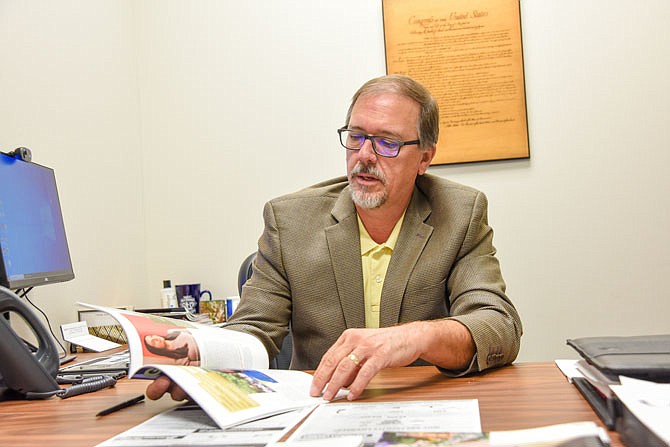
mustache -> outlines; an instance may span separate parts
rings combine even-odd
[[[370,164],[365,165],[359,162],[358,162],[350,172],[351,177],[355,176],[359,174],[364,174],[373,176],[379,179],[385,186],[386,180],[385,176],[382,171],[375,166]]]

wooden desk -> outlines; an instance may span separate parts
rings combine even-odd
[[[471,377],[454,379],[446,378],[433,367],[394,368],[381,371],[373,380],[359,401],[394,401],[445,399],[478,399],[483,431],[531,428],[537,426],[580,421],[601,422],[573,385],[569,384],[553,362],[517,364]],[[176,404],[166,397],[158,401],[148,401],[97,419],[94,415],[102,409],[141,393],[146,389],[147,381],[123,379],[114,388],[66,399],[53,398],[45,401],[17,401],[0,403],[0,446],[93,446]],[[623,447],[616,432],[610,432],[613,447]]]

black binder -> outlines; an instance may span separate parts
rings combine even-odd
[[[663,335],[631,336],[587,337],[567,340],[567,344],[572,347],[589,363],[606,375],[617,380],[619,375],[659,382],[670,382],[670,334]]]
[[[572,381],[577,388],[587,401],[606,427],[610,430],[615,430],[616,419],[618,414],[618,403],[615,397],[608,398],[603,395],[583,377],[573,377]]]
[[[616,337],[587,337],[567,340],[567,344],[574,348],[587,362],[606,376],[618,382],[620,375],[657,382],[670,382],[670,333],[660,335]],[[603,395],[584,377],[573,377],[572,381],[608,429],[618,431],[622,440],[627,446],[669,447],[642,423],[613,395],[609,397]]]

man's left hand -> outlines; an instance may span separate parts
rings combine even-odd
[[[372,379],[382,368],[406,366],[421,358],[430,363],[452,370],[464,370],[471,362],[475,353],[474,341],[468,329],[458,321],[451,319],[439,319],[430,321],[418,321],[385,328],[373,329],[349,329],[344,332],[322,358],[320,363],[314,373],[310,395],[314,397],[322,396],[325,400],[332,400],[341,388],[349,388],[348,400],[353,400],[359,397]]]
[[[360,396],[372,378],[382,369],[388,367],[408,365],[417,359],[420,354],[417,346],[410,341],[415,338],[410,335],[411,329],[406,325],[374,329],[347,329],[326,353],[315,371],[310,394],[314,396],[321,396],[327,400],[332,400],[341,388],[349,387],[348,399],[353,400]]]

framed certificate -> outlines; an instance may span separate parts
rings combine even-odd
[[[388,74],[407,74],[427,87],[434,94],[440,109],[440,133],[437,152],[432,164],[444,164],[522,158],[529,158],[529,153],[521,36],[519,0],[383,0],[386,63]]]

